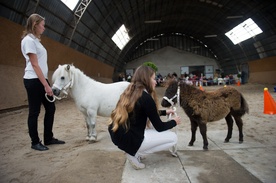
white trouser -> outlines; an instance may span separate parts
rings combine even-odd
[[[147,129],[145,130],[144,139],[139,149],[136,154],[136,156],[145,156],[145,155],[161,151],[165,150],[169,150],[171,148],[176,145],[177,141],[177,134],[169,130],[161,132],[159,132],[154,129]]]

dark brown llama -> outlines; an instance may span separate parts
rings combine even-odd
[[[207,129],[206,122],[211,122],[221,120],[219,119],[225,118],[228,128],[228,132],[224,142],[229,142],[232,136],[233,125],[233,121],[232,117],[234,118],[239,130],[239,143],[243,143],[243,124],[242,117],[244,114],[250,112],[246,101],[242,95],[239,91],[232,87],[222,87],[215,91],[211,92],[206,92],[185,83],[179,83],[175,81],[170,81],[166,90],[161,105],[164,107],[169,107],[177,102],[177,91],[179,86],[179,95],[180,105],[189,118],[191,123],[191,129],[192,135],[188,146],[193,146],[193,144],[196,139],[196,131],[198,126],[203,139],[203,149],[208,149],[208,142],[206,133]]]

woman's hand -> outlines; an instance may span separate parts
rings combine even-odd
[[[177,117],[172,118],[172,120],[175,120],[177,125],[179,125],[181,123],[181,119],[180,116],[175,116]]]
[[[167,115],[173,114],[172,115],[175,113],[175,110],[171,109],[167,109],[166,112]]]
[[[53,96],[53,92],[51,87],[48,85],[46,85],[45,88],[45,92],[46,92],[48,96]]]

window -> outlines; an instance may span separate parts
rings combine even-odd
[[[241,42],[257,35],[263,32],[254,21],[250,18],[248,19],[242,23],[235,27],[233,29],[226,33],[225,34],[233,43],[235,45]]]
[[[117,30],[117,32],[113,35],[112,39],[115,43],[120,49],[121,51],[126,44],[127,44],[130,39],[127,32],[125,27],[124,24]]]
[[[78,3],[80,1],[78,0],[61,0],[65,5],[73,11]]]

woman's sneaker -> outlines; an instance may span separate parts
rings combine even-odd
[[[140,163],[141,163],[142,160],[146,159],[146,156],[138,156],[138,158],[137,158]]]
[[[170,152],[172,156],[177,157],[178,157],[177,150],[176,146],[174,146],[168,150],[170,151]]]
[[[128,154],[126,154],[126,156],[128,160],[134,169],[138,170],[143,169],[145,168],[145,164],[139,162],[138,158],[137,158],[134,156],[132,156]]]

